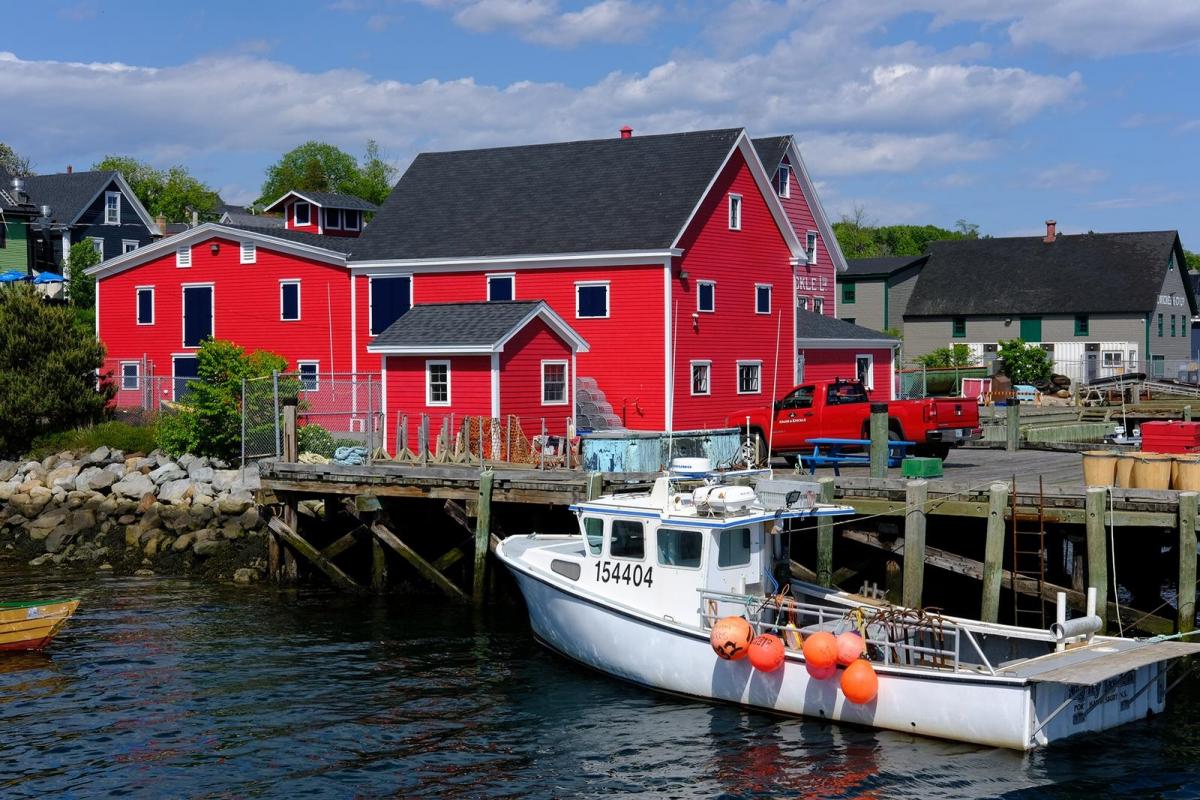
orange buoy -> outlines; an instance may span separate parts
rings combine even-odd
[[[847,666],[862,656],[865,651],[865,643],[861,635],[853,631],[846,631],[837,636],[837,662],[843,666]]]
[[[823,681],[833,677],[837,670],[837,664],[831,664],[826,667],[820,668],[816,667],[810,662],[806,662],[806,669],[808,673],[813,679]]]
[[[751,664],[754,668],[764,672],[771,672],[778,669],[784,663],[785,657],[784,643],[780,637],[770,634],[764,634],[755,638],[749,646],[748,657]]]
[[[871,663],[862,659],[857,659],[844,670],[841,680],[841,690],[849,702],[857,704],[865,704],[870,702],[876,697],[878,690],[878,677]]]
[[[754,636],[753,628],[745,618],[738,616],[729,616],[719,620],[714,624],[710,636],[710,642],[715,653],[721,658],[727,660],[738,660],[746,657],[748,648]]]
[[[832,667],[836,667],[838,650],[837,640],[830,632],[820,631],[807,637],[803,643],[803,654],[806,661],[813,669],[822,670]]]

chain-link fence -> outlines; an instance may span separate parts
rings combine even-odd
[[[303,371],[284,373],[244,380],[243,384],[242,445],[242,462],[282,455],[283,429],[282,407],[294,397],[297,405],[299,451],[333,459],[339,447],[365,448],[368,456],[383,445],[383,385],[376,374],[322,373]]]
[[[113,404],[118,411],[157,411],[164,402],[173,402],[175,393],[172,377],[155,374],[155,362],[145,357],[133,359],[106,359],[98,374],[100,383],[113,386],[114,392]]]

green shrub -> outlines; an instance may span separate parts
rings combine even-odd
[[[1052,364],[1046,351],[1035,345],[1029,345],[1019,338],[999,342],[998,358],[1003,362],[1003,373],[1011,379],[1014,384],[1030,384],[1042,380],[1048,380],[1052,372]]]
[[[51,454],[67,450],[89,452],[103,446],[129,454],[150,452],[156,447],[157,425],[153,423],[146,425],[133,425],[126,422],[111,421],[97,425],[47,434],[37,437],[32,443],[26,457],[31,459],[40,460]]]
[[[972,356],[969,346],[964,343],[957,343],[950,347],[939,348],[918,358],[919,362],[927,368],[965,367],[975,364],[975,360]]]
[[[299,451],[316,453],[328,458],[332,458],[336,445],[330,432],[318,424],[307,424],[299,427],[297,434]]]

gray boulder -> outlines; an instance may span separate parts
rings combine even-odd
[[[107,464],[103,469],[115,475],[118,480],[126,475],[130,471],[121,463]]]
[[[247,492],[237,492],[220,498],[218,502],[218,510],[223,514],[232,516],[242,514],[254,505],[253,497]]]
[[[228,543],[224,540],[208,540],[204,541],[198,541],[193,545],[193,550],[197,556],[205,557],[213,554],[225,548]]]
[[[180,479],[186,477],[186,471],[180,468],[179,465],[173,462],[167,462],[167,463],[150,472],[148,476],[153,482],[160,485],[168,481]]]
[[[195,539],[195,534],[191,533],[185,533],[174,540],[172,546],[172,550],[176,552],[182,552],[188,549],[192,544]]]
[[[74,538],[75,534],[68,530],[66,526],[58,526],[45,538],[44,545],[47,553],[58,553]]]
[[[257,528],[260,522],[260,515],[257,507],[250,507],[238,518],[238,524],[242,530],[249,531]]]
[[[0,482],[8,481],[16,475],[19,465],[14,462],[5,460],[0,460]]]
[[[220,469],[215,470],[211,481],[213,489],[218,492],[226,492],[231,490],[239,477],[239,470]]]
[[[112,451],[106,446],[102,445],[83,457],[82,464],[85,465],[103,464],[108,461]]]
[[[86,480],[86,488],[95,492],[103,492],[109,489],[113,484],[119,480],[119,476],[114,472],[103,469],[99,469]]]
[[[197,462],[188,468],[188,475],[193,481],[210,483],[214,477],[214,469],[204,464]]]
[[[75,480],[79,472],[79,467],[73,464],[68,463],[58,466],[50,472],[49,472],[45,480],[46,485],[53,489],[62,489],[68,491],[75,488]]]
[[[137,499],[149,493],[153,493],[155,488],[154,482],[146,476],[136,473],[131,473],[112,485],[112,492],[119,496]]]
[[[165,482],[158,487],[158,502],[173,504],[183,504],[195,494],[195,485],[193,481],[185,478]]]
[[[77,475],[74,481],[74,488],[78,491],[88,491],[87,479],[94,475],[103,472],[101,468],[93,465],[82,468]]]
[[[31,539],[38,541],[45,539],[52,530],[64,524],[68,518],[68,511],[58,510],[42,515],[33,520],[28,526],[29,534]]]

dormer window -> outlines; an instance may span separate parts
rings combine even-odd
[[[741,195],[735,194],[729,194],[728,219],[728,226],[730,230],[741,230],[742,214],[742,199]]]
[[[806,248],[807,260],[810,265],[817,263],[817,233],[814,231],[808,231],[806,237]]]
[[[331,230],[340,230],[342,227],[342,216],[341,209],[331,209],[324,210],[325,217],[324,228]]]
[[[790,197],[790,180],[791,172],[790,165],[786,164],[781,164],[778,169],[775,178],[776,190],[779,197],[784,198]]]
[[[356,231],[361,228],[361,211],[356,209],[345,209],[343,212],[343,226],[345,230],[351,230]]]
[[[311,207],[309,203],[305,202],[296,202],[293,207],[293,221],[295,226],[307,226],[311,224]]]
[[[117,191],[105,191],[105,209],[104,224],[109,225],[119,225],[121,214],[121,194]]]

